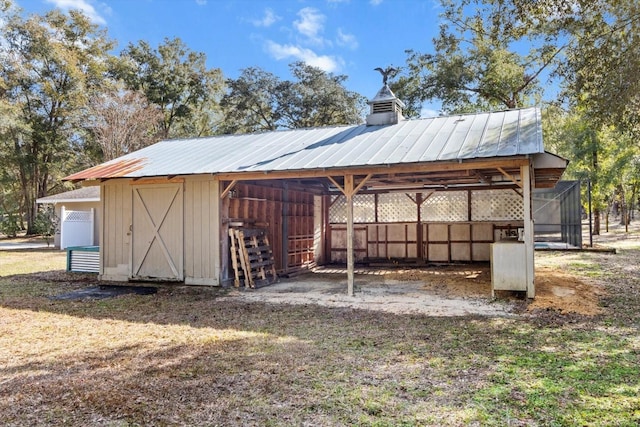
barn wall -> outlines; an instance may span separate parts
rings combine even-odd
[[[522,221],[497,221],[495,222],[464,222],[450,223],[426,222],[418,224],[414,222],[394,223],[362,223],[354,225],[354,242],[355,258],[357,262],[380,259],[422,259],[429,262],[441,262],[490,261],[490,244],[498,240],[512,236],[517,236],[517,229],[522,227]],[[331,263],[346,263],[346,224],[330,224]],[[421,240],[417,239],[421,232]],[[421,252],[418,245],[422,245]]]
[[[291,272],[308,266],[314,262],[314,196],[298,187],[288,185],[285,181],[274,182],[250,183],[242,182],[235,185],[229,196],[222,201],[221,217],[222,227],[221,236],[228,236],[228,222],[244,221],[248,225],[263,226],[268,229],[268,236],[274,257],[276,269],[280,272]],[[231,276],[228,244],[222,244],[223,257],[222,276],[228,280]]]
[[[101,212],[102,216],[101,243],[100,255],[101,259],[100,277],[104,280],[127,281],[130,274],[130,227],[132,223],[132,204],[131,187],[128,180],[111,180],[101,184]]]
[[[185,182],[185,203],[184,254],[185,283],[197,285],[219,285],[220,271],[220,238],[219,215],[220,209],[219,182],[211,177],[189,177]]]

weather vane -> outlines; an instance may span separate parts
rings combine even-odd
[[[383,78],[383,85],[387,86],[388,78],[391,77],[395,77],[395,75],[400,71],[398,70],[400,69],[390,66],[385,69],[383,69],[379,67],[373,70],[378,71],[382,74]]]

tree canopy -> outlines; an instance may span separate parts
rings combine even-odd
[[[346,76],[336,76],[301,62],[296,62],[290,66],[294,81],[282,80],[273,74],[256,67],[251,67],[244,70],[238,79],[227,80],[229,90],[220,103],[225,115],[220,131],[224,133],[242,133],[274,130],[282,128],[290,129],[332,125],[352,124],[361,122],[366,99],[359,94],[349,91],[343,86]]]
[[[214,126],[210,118],[215,115],[217,100],[222,96],[223,79],[221,70],[214,68],[209,69],[206,65],[206,57],[204,53],[191,51],[179,38],[165,40],[156,50],[145,41],[140,41],[136,44],[131,44],[122,52],[121,61],[115,63],[114,75],[123,80],[129,89],[141,91],[153,105],[158,106],[163,116],[161,138],[210,135],[214,132]]]
[[[82,141],[77,140],[79,124],[77,111],[86,103],[89,95],[98,89],[105,71],[106,55],[113,45],[104,32],[91,23],[83,14],[72,11],[68,14],[52,11],[43,16],[34,15],[26,19],[8,9],[1,33],[7,48],[2,50],[1,68],[3,95],[2,101],[10,112],[9,119],[3,123],[3,137],[0,141],[3,166],[20,184],[21,202],[30,232],[35,218],[35,198],[46,196],[51,187],[56,185],[75,157],[71,155],[75,144],[82,145]]]

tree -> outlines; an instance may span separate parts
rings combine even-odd
[[[251,67],[243,70],[238,79],[227,79],[228,92],[222,99],[220,103],[224,116],[219,132],[225,134],[234,133],[247,133],[277,130],[280,119],[278,95],[281,88],[281,82],[276,76],[257,67]]]
[[[347,78],[343,75],[335,75],[325,72],[320,69],[297,61],[290,66],[292,74],[296,80],[295,82],[285,82],[279,95],[279,108],[283,122],[283,126],[289,128],[305,128],[332,125],[342,125],[358,123],[362,121],[363,112],[366,105],[366,99],[357,93],[346,90],[343,85]]]
[[[580,12],[573,27],[572,41],[568,49],[566,61],[560,71],[564,79],[565,95],[571,99],[575,105],[583,106],[590,117],[602,124],[612,125],[640,136],[640,48],[640,3],[634,0],[595,1],[580,3]]]
[[[566,179],[590,180],[592,188],[592,201],[594,212],[594,234],[600,234],[600,226],[602,214],[607,219],[614,201],[619,200],[621,208],[625,210],[637,189],[639,175],[638,160],[640,156],[640,147],[634,143],[630,135],[611,126],[604,126],[590,119],[583,111],[577,110],[566,112],[556,107],[550,107],[544,111],[544,138],[546,147],[571,160],[565,174]]]
[[[221,129],[221,133],[245,133],[274,130],[284,128],[289,129],[357,123],[361,122],[367,99],[354,92],[349,91],[343,86],[346,76],[337,76],[297,61],[290,66],[295,81],[281,80],[274,75],[259,68],[246,68],[238,79],[227,81],[229,91],[220,102],[224,112],[224,120]]]
[[[90,99],[87,111],[87,127],[100,149],[102,156],[101,161],[108,161],[157,142],[159,137],[162,120],[162,114],[156,106],[150,104],[144,95],[140,92],[127,90],[117,84],[113,89],[95,95]]]
[[[123,80],[129,89],[142,91],[150,102],[158,106],[163,116],[161,138],[210,135],[215,131],[214,124],[218,99],[222,95],[223,83],[222,72],[218,69],[207,69],[205,54],[191,51],[179,38],[165,40],[156,51],[146,41],[140,41],[137,45],[131,44],[122,53],[122,59],[113,70],[114,75]]]
[[[541,75],[553,64],[562,49],[546,37],[544,31],[548,26],[517,19],[519,9],[507,0],[466,0],[462,1],[442,0],[444,10],[439,34],[434,40],[435,53],[421,53],[411,50],[407,51],[408,57],[405,72],[391,87],[399,97],[408,103],[407,115],[417,115],[423,101],[438,99],[442,102],[443,110],[447,113],[523,107],[531,104],[543,94],[539,83]],[[530,47],[526,53],[519,53],[525,44]]]
[[[65,169],[74,158],[72,150],[77,134],[79,118],[78,112],[98,85],[104,73],[107,53],[113,46],[106,36],[81,13],[73,11],[66,15],[55,10],[43,16],[34,15],[25,20],[16,13],[5,14],[2,30],[4,48],[1,52],[0,71],[2,77],[3,101],[18,113],[13,124],[9,123],[3,134],[1,151],[9,156],[7,160],[20,185],[27,224],[27,232],[32,233],[36,212],[35,199],[47,195],[49,189],[65,173]]]

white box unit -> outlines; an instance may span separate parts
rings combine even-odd
[[[491,244],[491,262],[492,296],[495,290],[527,291],[526,255],[525,246],[523,242],[515,240],[501,241]]]

